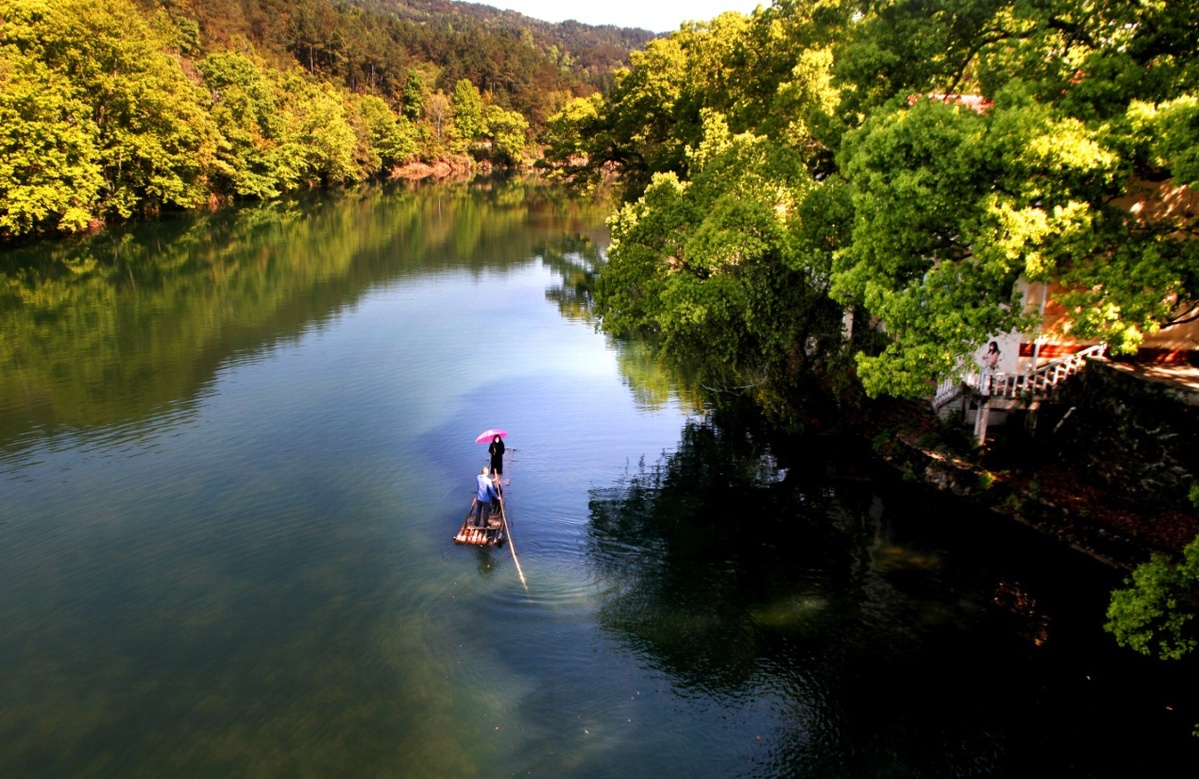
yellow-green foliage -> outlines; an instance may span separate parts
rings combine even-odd
[[[77,97],[68,78],[49,69],[45,64],[14,49],[0,49],[0,182],[0,233],[23,234],[45,228],[75,231],[85,227],[98,201],[103,181],[99,159],[97,127],[90,122],[90,108]]]
[[[152,210],[165,206],[190,207],[207,198],[204,172],[215,148],[216,127],[202,107],[203,90],[185,75],[179,56],[166,50],[167,40],[128,0],[4,0],[0,5],[4,25],[0,29],[0,52],[30,64],[22,69],[25,74],[41,76],[65,103],[81,104],[85,110],[57,116],[43,112],[27,129],[26,141],[17,140],[15,152],[26,153],[47,134],[61,136],[73,118],[81,124],[80,132],[96,138],[87,156],[77,158],[86,167],[98,166],[103,179],[93,211],[127,217],[137,209]],[[60,227],[78,226],[79,218],[59,219]]]
[[[1106,629],[1115,635],[1118,642],[1143,654],[1168,659],[1179,659],[1195,650],[1199,643],[1199,634],[1196,630],[1195,594],[1199,585],[1199,537],[1186,547],[1182,561],[1173,563],[1158,555],[1135,569],[1125,581],[1127,588],[1114,592],[1108,609]]]
[[[1199,177],[1199,65],[1194,2],[1078,4],[1069,0],[963,2],[959,0],[889,0],[880,3],[778,1],[746,18],[731,13],[649,44],[604,98],[572,103],[551,120],[548,157],[584,174],[613,168],[622,174],[635,208],[620,215],[609,283],[600,280],[605,325],[619,331],[634,324],[691,353],[706,343],[717,364],[728,366],[726,334],[706,330],[721,309],[663,269],[695,269],[704,255],[718,260],[700,284],[716,287],[731,257],[767,257],[853,315],[857,378],[870,395],[926,396],[930,386],[963,370],[963,358],[996,334],[1036,327],[1021,296],[1020,280],[1056,282],[1069,334],[1127,352],[1199,300],[1199,251],[1193,215],[1182,209],[1131,208],[1150,182],[1193,185]],[[790,169],[772,171],[776,193],[754,192],[735,166],[717,172],[710,152],[712,115],[724,116],[729,138],[751,133],[761,154],[794,161]],[[693,236],[689,248],[667,234],[646,241],[641,225],[668,224],[673,234]],[[780,286],[756,307],[783,310],[793,291]],[[769,338],[790,353],[772,355],[797,365],[806,346]],[[781,230],[758,231],[766,222],[754,207],[785,215]],[[708,191],[666,198],[667,188],[681,193],[703,180]],[[757,381],[757,366],[743,381]]]
[[[50,231],[75,232],[95,222],[168,208],[191,208],[217,198],[270,198],[302,188],[361,180],[408,158],[416,152],[413,129],[380,98],[353,94],[294,69],[285,71],[267,64],[247,45],[236,51],[214,51],[194,62],[181,52],[197,49],[195,22],[145,12],[130,0],[0,0],[0,237]]]
[[[469,150],[472,144],[481,137],[483,129],[483,101],[479,90],[468,79],[459,79],[455,84],[452,95],[454,140],[452,145],[456,151],[463,152]]]
[[[522,160],[526,143],[528,123],[519,112],[506,110],[496,105],[489,105],[483,111],[483,134],[492,142],[493,156],[497,161],[507,163],[518,163]]]

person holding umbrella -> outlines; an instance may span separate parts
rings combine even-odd
[[[490,469],[498,486],[501,482],[503,470],[503,459],[505,451],[505,445],[502,440],[502,436],[497,433],[493,438],[489,446],[490,462]]]
[[[505,446],[502,440],[507,436],[507,431],[500,429],[487,429],[476,438],[476,444],[489,443],[489,452],[490,456],[489,467],[499,491],[503,469],[503,459],[505,451]]]

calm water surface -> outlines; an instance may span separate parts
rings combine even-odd
[[[611,344],[586,316],[586,283],[603,255],[605,206],[519,181],[374,189],[116,230],[86,241],[21,247],[0,256],[0,626],[0,776],[537,776],[552,777],[799,776],[806,777],[1135,776],[1199,757],[1187,731],[1198,720],[1193,667],[1161,668],[1116,651],[1098,626],[1114,575],[959,505],[874,475],[855,445],[832,438],[777,442],[736,419],[708,418],[632,345]],[[472,440],[489,426],[509,430],[509,517],[528,588],[521,587],[509,549],[480,550],[452,544],[486,451]]]

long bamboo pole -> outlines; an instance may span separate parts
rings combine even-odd
[[[515,551],[510,529],[506,516],[505,499],[501,494],[500,504],[501,516],[510,551],[512,555],[518,574],[527,593],[528,591],[528,586]],[[509,466],[512,463],[513,457],[509,455]],[[502,487],[502,478],[500,487]]]
[[[515,550],[509,525],[506,516],[506,512],[504,506],[504,499],[501,497],[500,504],[501,514],[508,543],[518,574],[527,593],[528,591],[527,582],[522,570]]]

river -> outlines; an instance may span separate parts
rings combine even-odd
[[[1136,776],[1197,763],[1195,664],[1163,666],[1119,650],[1101,628],[1107,593],[1120,576],[1032,534],[876,470],[864,446],[832,436],[782,440],[735,417],[711,413],[656,368],[641,346],[608,340],[588,316],[586,287],[602,261],[608,205],[517,178],[464,183],[372,186],[208,214],[166,217],[86,238],[9,247],[0,256],[0,776],[793,777]],[[490,426],[507,429],[511,548],[481,549],[452,544],[487,452],[473,439]]]

